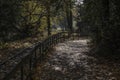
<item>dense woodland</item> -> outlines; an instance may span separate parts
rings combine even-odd
[[[1,0],[1,6],[0,4],[1,10],[1,14],[0,12],[1,17],[0,30],[0,45],[1,49],[4,48],[5,48],[9,45],[10,41],[15,42],[13,41],[24,39],[30,37],[36,36],[37,35],[42,38],[48,35],[49,36],[52,34],[50,33],[54,33],[65,30],[72,30],[72,4],[74,4],[74,1],[66,0],[46,0],[34,0],[30,1],[26,0]],[[70,27],[65,27],[68,26]]]
[[[83,17],[83,21],[89,26],[90,26],[91,35],[95,48],[97,48],[97,52],[104,53],[106,53],[111,54],[109,53],[115,54],[119,54],[120,52],[120,1],[118,0],[84,0],[84,7],[83,7],[85,11],[85,15]]]
[[[2,0],[1,3],[1,12],[2,10],[1,17],[1,25],[0,29],[1,35],[1,40],[3,41],[11,39],[13,37],[19,36],[22,37],[26,37],[31,36],[35,34],[40,33],[40,32],[48,30],[48,34],[50,34],[51,30],[50,24],[56,24],[56,23],[60,24],[60,22],[63,22],[59,20],[64,20],[64,14],[65,6],[69,6],[68,3],[66,5],[63,0],[62,3],[60,0],[56,1],[57,0],[49,0],[51,1],[45,0],[35,0],[31,1],[21,0],[11,0],[13,1],[7,0]],[[69,8],[70,7],[68,7],[65,8]]]
[[[0,79],[7,80],[120,80],[120,22],[120,0],[0,0]]]
[[[56,29],[60,28],[60,30],[64,31],[68,31],[72,32],[75,31],[73,26],[73,21],[76,21],[77,30],[76,31],[80,31],[80,35],[82,31],[80,30],[85,29],[84,33],[88,33],[92,40],[91,41],[93,49],[99,53],[107,53],[118,54],[120,51],[120,4],[119,6],[120,1],[118,0],[84,0],[83,2],[79,2],[79,0],[30,0],[32,1],[24,0],[1,0],[0,3],[1,12],[0,14],[1,18],[0,27],[0,44],[1,48],[7,43],[11,41],[13,41],[23,39],[27,37],[31,37],[40,34],[40,37],[45,36],[42,34],[47,33],[48,37],[49,36],[53,33],[59,31]]]

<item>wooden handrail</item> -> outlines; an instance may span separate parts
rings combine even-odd
[[[49,48],[62,41],[64,41],[64,40],[69,38],[70,36],[68,32],[62,32],[55,34],[51,36],[50,36],[44,40],[35,44],[31,47],[25,49],[21,52],[5,61],[4,63],[0,64],[0,80],[2,79],[3,80],[12,80],[10,79],[15,80],[32,80],[32,77],[31,77],[36,64],[38,60],[42,59],[42,57],[44,57],[49,49]]]

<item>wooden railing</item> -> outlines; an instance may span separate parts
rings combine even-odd
[[[0,80],[32,80],[32,75],[35,68],[36,64],[38,60],[42,60],[43,58],[47,53],[49,49],[49,48],[62,41],[65,41],[67,39],[71,36],[68,32],[60,32],[60,33],[52,35],[53,36],[50,36],[46,39],[42,41],[37,43],[31,47],[25,49],[16,55],[10,58],[4,62],[0,64]]]

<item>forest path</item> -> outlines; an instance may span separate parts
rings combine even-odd
[[[37,67],[37,72],[35,76],[38,76],[33,79],[37,80],[120,80],[120,79],[119,75],[116,74],[120,73],[117,71],[120,70],[118,66],[110,64],[111,65],[107,64],[106,65],[107,61],[97,59],[96,57],[88,55],[89,49],[88,45],[87,43],[88,39],[82,39],[78,40],[75,40],[67,41],[63,43],[60,43],[55,46],[55,51],[51,54],[49,56],[46,62],[41,66],[40,64],[38,68]],[[116,68],[118,69],[113,69]],[[116,77],[117,76],[119,77]]]

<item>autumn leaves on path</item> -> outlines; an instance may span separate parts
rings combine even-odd
[[[107,65],[103,63],[99,63],[99,60],[97,58],[88,55],[89,49],[87,42],[88,42],[88,39],[81,39],[79,40],[73,40],[62,43],[59,43],[59,44],[55,46],[55,51],[52,53],[44,64],[45,65],[39,66],[38,66],[36,74],[35,80],[118,80],[114,75],[114,69],[112,72],[112,69]]]

